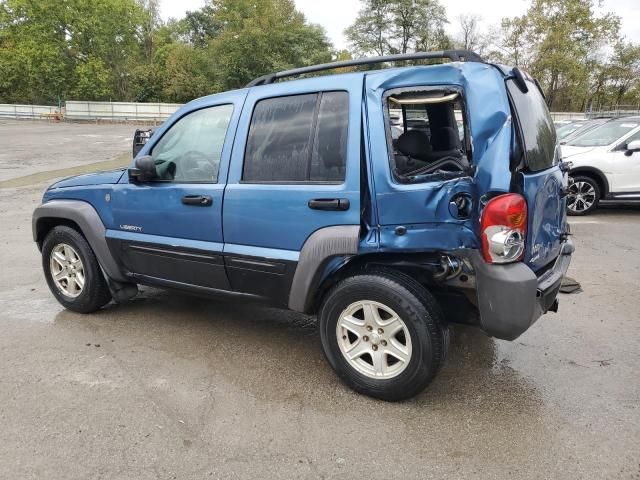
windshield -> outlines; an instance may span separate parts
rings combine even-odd
[[[613,143],[635,128],[640,125],[640,120],[621,119],[608,122],[598,127],[588,131],[586,133],[567,143],[566,145],[586,147],[606,146]]]
[[[570,123],[562,126],[556,129],[556,132],[559,139],[562,139],[566,137],[570,134],[576,131],[584,126],[584,123]]]

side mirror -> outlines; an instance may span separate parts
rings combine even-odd
[[[640,140],[635,140],[630,142],[629,142],[626,147],[625,155],[627,156],[631,156],[634,152],[640,152]]]
[[[146,155],[135,159],[134,168],[129,168],[128,172],[130,182],[145,182],[157,178],[157,172],[154,157]]]

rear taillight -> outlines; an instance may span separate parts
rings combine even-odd
[[[481,224],[482,254],[487,263],[507,263],[521,260],[524,253],[527,228],[527,205],[525,199],[520,194],[505,194],[492,198],[486,205],[482,214]]]

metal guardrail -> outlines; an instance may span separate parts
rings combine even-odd
[[[618,105],[611,107],[605,107],[592,110],[586,113],[587,118],[598,118],[607,117],[616,118],[628,116],[636,116],[640,115],[640,106],[632,106]]]
[[[140,121],[157,123],[165,120],[179,108],[182,104],[158,103],[112,102],[96,102],[74,101],[67,101],[65,108],[65,119],[69,120],[110,121],[115,122]]]
[[[56,106],[28,105],[0,104],[0,119],[37,119],[83,121],[131,122],[161,123],[182,106],[181,104],[167,103],[106,102],[72,101],[67,101],[62,109]],[[580,120],[600,116],[609,116],[613,117],[640,114],[640,110],[602,109],[591,112],[552,112],[551,116],[554,121]]]
[[[554,121],[560,121],[579,120],[583,120],[587,118],[584,112],[551,112],[551,116]]]
[[[6,104],[0,104],[0,118],[17,119],[40,119],[59,120],[63,118],[64,114],[64,110],[61,112],[59,107],[52,106],[36,105]]]

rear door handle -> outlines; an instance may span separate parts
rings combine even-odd
[[[313,199],[308,201],[308,206],[310,209],[330,211],[345,211],[349,209],[350,203],[348,199]]]
[[[206,207],[212,205],[213,201],[212,197],[207,195],[185,195],[181,200],[183,204],[187,205],[200,206]]]

